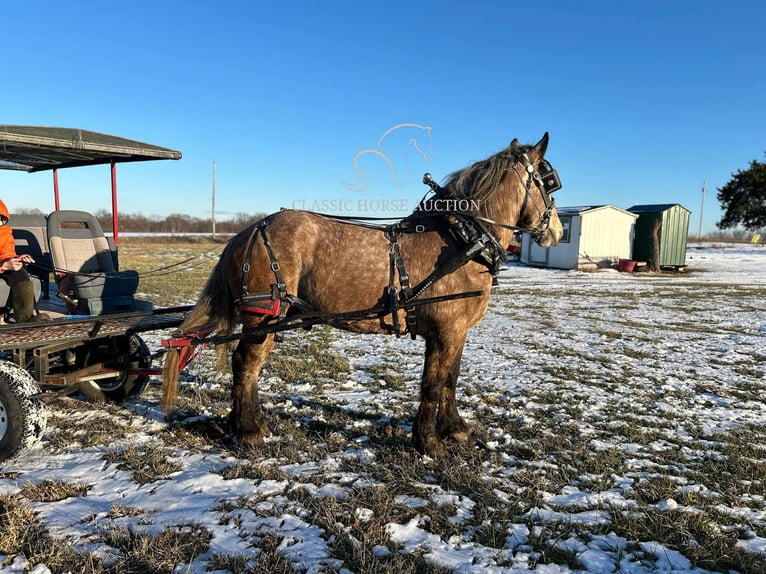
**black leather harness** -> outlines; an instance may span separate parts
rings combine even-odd
[[[532,183],[540,190],[546,208],[540,217],[539,227],[527,229],[509,225],[487,219],[470,212],[447,212],[419,210],[396,224],[378,225],[369,223],[373,218],[350,218],[314,213],[319,216],[349,224],[361,225],[382,231],[389,241],[389,278],[384,305],[362,310],[335,314],[318,311],[305,301],[288,292],[278,261],[269,242],[267,230],[275,215],[268,216],[255,224],[251,233],[242,270],[242,290],[235,303],[239,312],[278,317],[277,325],[260,330],[266,332],[279,332],[293,327],[296,321],[287,318],[288,306],[302,326],[339,321],[358,320],[391,315],[393,331],[400,336],[399,310],[404,309],[406,316],[406,331],[414,340],[417,332],[417,306],[436,302],[483,295],[483,290],[426,298],[421,297],[426,290],[439,280],[473,260],[485,265],[496,283],[496,277],[507,256],[506,248],[500,244],[488,226],[496,226],[517,231],[541,232],[547,229],[554,204],[552,193],[562,186],[556,172],[547,161],[541,160],[541,169],[539,174],[524,154],[516,159],[527,170],[526,193],[521,211],[524,211]],[[448,234],[457,252],[415,286],[411,285],[398,240],[405,233],[439,232]],[[269,291],[250,294],[248,288],[250,265],[253,249],[260,236],[269,259],[274,280]],[[434,181],[429,174],[425,174],[423,181],[437,197],[450,195]],[[514,164],[513,169],[523,181]]]
[[[391,314],[394,333],[400,334],[399,310],[404,308],[406,316],[406,331],[414,340],[417,332],[417,320],[416,307],[431,301],[420,299],[424,292],[441,278],[452,273],[470,261],[477,261],[485,265],[494,278],[507,256],[506,252],[480,220],[470,214],[438,213],[420,212],[398,223],[384,226],[373,226],[385,233],[389,241],[389,280],[386,289],[386,303],[384,308],[377,307],[358,311],[358,319]],[[300,298],[288,292],[277,259],[269,242],[267,228],[274,217],[270,216],[255,224],[250,237],[243,266],[242,292],[235,302],[239,312],[277,317],[280,322],[284,320],[289,307],[313,317],[321,314]],[[416,285],[412,287],[398,240],[403,234],[422,233],[428,231],[445,231],[449,233],[458,247],[457,253]],[[250,293],[248,289],[251,256],[255,245],[260,237],[270,261],[270,267],[275,279],[270,291]],[[482,295],[480,291],[437,298],[443,300]],[[339,219],[332,216],[316,213],[317,215],[331,219]],[[353,224],[353,220],[340,219],[343,223]],[[335,316],[326,313],[328,320]]]

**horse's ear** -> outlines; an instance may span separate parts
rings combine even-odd
[[[541,139],[533,148],[532,153],[536,156],[535,161],[541,160],[544,156],[546,152],[548,144],[549,139],[549,135],[547,131],[546,131]]]
[[[521,146],[517,138],[514,138],[511,142],[509,148],[512,151],[518,151],[521,147]]]

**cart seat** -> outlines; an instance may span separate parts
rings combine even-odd
[[[28,254],[35,258],[35,263],[27,266],[27,270],[30,274],[39,278],[42,288],[42,295],[44,299],[49,299],[49,281],[53,266],[49,248],[47,229],[47,217],[42,214],[11,214],[10,219],[17,255]]]
[[[95,217],[87,212],[71,210],[60,210],[49,214],[47,227],[51,257],[56,269],[56,280],[60,292],[77,301],[77,305],[71,304],[69,310],[70,314],[84,314],[99,315],[109,313],[134,311],[136,307],[134,297],[139,281],[138,272],[130,270],[119,271],[108,241]]]

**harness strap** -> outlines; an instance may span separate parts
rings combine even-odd
[[[411,299],[412,293],[409,279],[398,241],[399,230],[397,226],[389,226],[386,230],[386,234],[390,242],[389,253],[389,284],[387,289],[390,309],[391,309],[393,329],[397,336],[399,336],[399,325],[398,310],[400,306],[399,302]],[[405,307],[406,319],[406,332],[409,332],[412,338],[416,338],[417,319],[414,307]],[[397,293],[394,283],[395,270],[398,274],[401,292]]]
[[[262,220],[257,224],[250,237],[245,259],[242,267],[243,275],[242,290],[240,296],[235,302],[240,312],[251,313],[279,317],[280,322],[285,319],[287,308],[281,303],[286,303],[303,313],[309,312],[314,310],[310,304],[298,297],[287,292],[286,285],[280,271],[280,266],[266,235],[266,228],[273,218],[269,217]],[[271,291],[255,293],[248,292],[250,264],[255,243],[258,236],[262,238],[264,246],[270,261],[270,267],[275,277],[275,283],[271,285]]]
[[[411,303],[420,297],[426,290],[443,277],[452,273],[472,260],[474,260],[486,246],[490,238],[485,234],[469,244],[443,265],[436,269],[412,289],[410,296],[402,301],[403,304]]]

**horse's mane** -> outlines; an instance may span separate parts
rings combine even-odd
[[[478,161],[467,167],[451,173],[446,179],[444,184],[435,189],[433,198],[424,197],[415,212],[440,213],[445,210],[438,208],[431,208],[432,200],[458,200],[451,210],[471,213],[492,220],[506,220],[514,214],[517,218],[524,196],[508,188],[504,181],[517,162],[521,161],[523,155],[528,153],[535,147],[530,145],[519,145],[515,139],[511,145],[484,160]],[[509,225],[515,224],[515,220],[505,222]],[[523,186],[518,189],[523,193]]]
[[[449,196],[456,198],[472,199],[481,202],[491,199],[492,195],[500,188],[500,184],[508,171],[518,160],[520,154],[528,151],[532,146],[524,146],[516,150],[507,148],[484,160],[478,161],[471,165],[449,175],[443,187]]]

